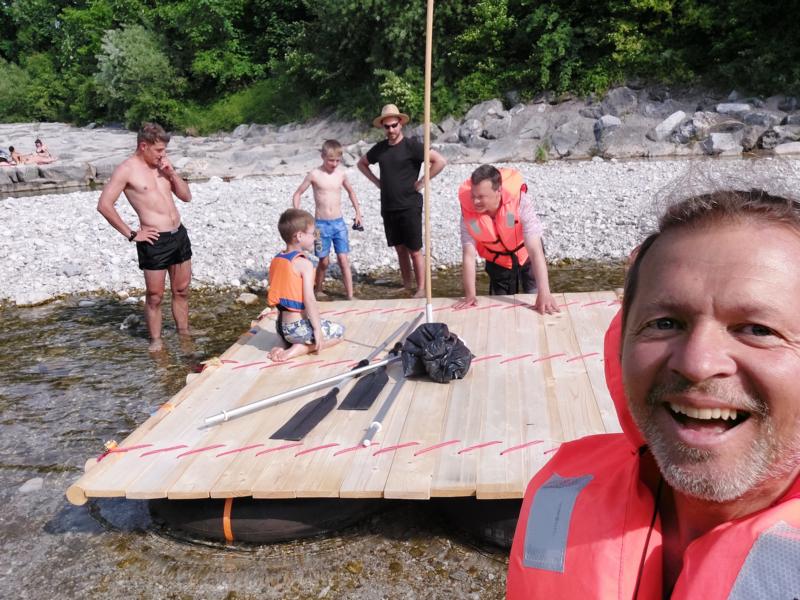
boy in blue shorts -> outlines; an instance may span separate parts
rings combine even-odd
[[[353,299],[353,285],[348,256],[349,252],[348,229],[342,216],[341,201],[341,188],[346,190],[355,211],[354,228],[362,228],[362,218],[358,201],[352,187],[347,179],[345,171],[340,165],[343,150],[341,144],[335,140],[325,140],[321,150],[322,164],[309,172],[294,194],[292,200],[293,207],[299,210],[302,194],[311,186],[313,190],[316,225],[320,237],[315,248],[315,254],[320,260],[317,270],[314,288],[315,293],[320,292],[329,262],[329,256],[332,244],[336,253],[341,272],[347,300]]]
[[[337,344],[342,338],[345,329],[341,324],[320,318],[318,307],[313,293],[314,267],[312,261],[305,254],[315,246],[315,221],[308,212],[297,209],[287,209],[279,218],[278,227],[281,237],[286,244],[285,250],[274,257],[270,263],[269,272],[268,305],[278,308],[277,332],[283,341],[289,344],[288,348],[277,346],[267,354],[272,361],[281,362]]]

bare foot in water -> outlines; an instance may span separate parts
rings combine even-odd
[[[420,288],[413,294],[413,298],[422,298],[426,297],[426,293],[424,288]]]
[[[161,338],[155,338],[151,340],[148,348],[148,352],[153,353],[161,352],[163,349],[163,343]]]

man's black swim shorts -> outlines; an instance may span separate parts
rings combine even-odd
[[[137,242],[137,249],[139,268],[143,270],[163,270],[172,265],[181,263],[188,260],[192,257],[191,245],[186,228],[182,224],[175,231],[159,232],[159,237],[152,245],[147,242]]]
[[[385,233],[388,247],[402,245],[412,251],[419,251],[422,247],[422,208],[418,207],[413,207],[401,210],[382,212]]]

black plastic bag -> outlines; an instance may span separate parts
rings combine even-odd
[[[427,375],[434,381],[445,384],[451,380],[463,378],[468,371],[472,360],[474,356],[458,336],[450,332],[446,324],[442,323],[427,323],[420,326],[406,338],[402,351],[402,359],[404,375],[408,377]]]

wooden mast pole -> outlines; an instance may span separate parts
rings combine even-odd
[[[431,258],[432,252],[430,230],[430,123],[432,51],[434,0],[427,0],[426,35],[424,84],[424,234],[425,256],[425,280],[426,302],[425,314],[427,323],[433,322],[431,274]]]

